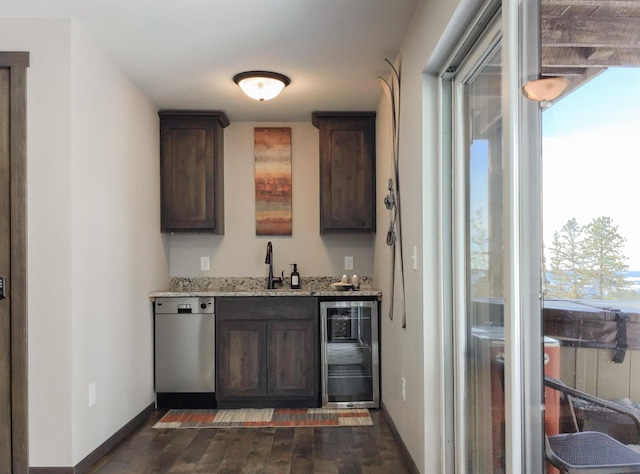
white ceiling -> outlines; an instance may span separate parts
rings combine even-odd
[[[412,15],[420,0],[0,0],[0,17],[72,17],[84,26],[99,46],[107,52],[155,104],[160,109],[185,109],[224,110],[231,121],[309,121],[312,111],[350,111],[375,110],[382,92],[376,77],[388,75],[390,70],[384,58],[395,59]],[[247,70],[270,70],[290,76],[291,83],[278,97],[270,101],[258,102],[246,97],[232,80],[234,74]]]

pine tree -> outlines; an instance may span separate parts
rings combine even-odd
[[[618,233],[618,226],[613,225],[613,220],[609,217],[602,216],[592,220],[584,229],[585,235],[583,243],[584,267],[586,279],[585,284],[590,296],[599,299],[605,299],[615,293],[629,288],[629,284],[624,277],[624,273],[628,270],[627,259],[622,252],[626,239]]]
[[[587,226],[581,227],[575,218],[569,220],[561,230],[555,232],[550,250],[550,279],[545,290],[545,297],[576,299],[586,298],[607,299],[615,298],[626,294],[631,284],[625,280],[625,273],[628,269],[627,258],[622,252],[626,239],[620,235],[611,218],[603,216],[593,219]]]
[[[553,241],[550,248],[551,255],[550,262],[551,281],[547,288],[547,298],[564,298],[575,299],[584,297],[584,259],[581,244],[583,230],[574,217],[568,221],[559,232],[554,232]]]

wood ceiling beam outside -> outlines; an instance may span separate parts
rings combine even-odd
[[[561,96],[565,96],[611,67],[640,67],[640,0],[540,0],[541,32],[541,73],[542,77],[561,76],[570,78],[570,84]]]
[[[640,6],[640,0],[541,0],[541,6],[550,5],[566,5],[570,6],[574,5],[583,6],[594,6],[598,7],[601,6],[619,8],[632,8]]]
[[[541,17],[541,30],[542,46],[555,46],[572,47],[576,46],[640,48],[640,20],[631,18],[600,18],[564,17]]]
[[[607,49],[603,50],[613,53],[606,59],[598,59],[594,57],[594,48],[586,47],[567,48],[563,47],[550,47],[543,47],[541,61],[543,67],[568,67],[575,68],[604,67],[620,66],[633,67],[640,67],[640,49],[624,48]]]
[[[541,69],[541,75],[547,77],[554,77],[561,76],[565,77],[580,76],[584,75],[588,68],[581,68],[559,67],[547,67],[543,65]]]

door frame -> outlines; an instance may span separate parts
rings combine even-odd
[[[461,63],[491,24],[495,15],[501,13],[503,81],[503,141],[507,202],[504,221],[510,223],[506,244],[509,248],[505,264],[505,360],[506,469],[511,473],[542,473],[544,462],[543,399],[542,302],[541,298],[542,278],[541,155],[541,111],[537,103],[527,101],[521,92],[521,86],[529,80],[538,78],[540,73],[539,1],[487,0],[478,10],[468,29],[460,35],[458,45],[443,65],[440,76],[440,134],[443,139],[440,146],[439,168],[440,182],[440,246],[442,257],[439,270],[443,284],[440,307],[444,316],[442,333],[443,413],[445,424],[443,432],[443,472],[460,472],[465,465],[464,446],[458,446],[465,426],[455,402],[461,370],[457,363],[460,355],[454,343],[458,328],[455,318],[456,307],[455,276],[461,264],[452,229],[459,223],[454,212],[454,171],[453,79]]]
[[[9,69],[10,83],[9,151],[10,157],[10,240],[11,252],[10,272],[8,276],[10,299],[11,352],[10,356],[11,376],[11,413],[12,473],[27,473],[29,468],[28,449],[28,404],[27,291],[27,220],[26,129],[27,125],[26,116],[27,109],[26,94],[26,69],[29,65],[29,52],[0,52],[0,68]]]

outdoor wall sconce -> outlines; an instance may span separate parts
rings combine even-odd
[[[522,88],[524,94],[528,99],[539,102],[555,100],[558,96],[559,97],[569,84],[570,80],[563,77],[552,77],[528,81]]]
[[[256,100],[262,101],[269,100],[277,96],[284,88],[290,84],[290,79],[286,76],[278,73],[266,71],[248,71],[237,74],[233,77],[233,81],[241,88],[246,95]]]

